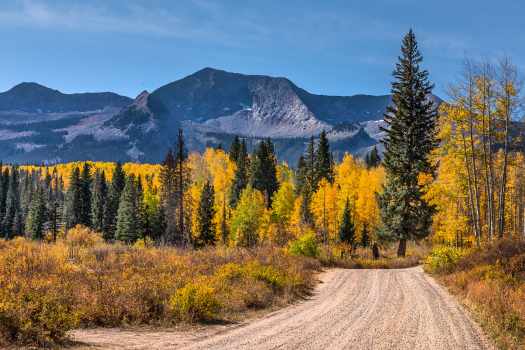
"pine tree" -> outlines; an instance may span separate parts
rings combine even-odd
[[[80,177],[80,201],[81,205],[80,220],[80,224],[87,227],[91,227],[91,216],[92,212],[91,207],[91,190],[92,184],[91,169],[90,165],[86,162],[83,166]]]
[[[48,223],[47,223],[49,232],[51,233],[53,241],[56,241],[57,235],[62,223],[63,216],[64,210],[64,202],[63,183],[62,179],[58,174],[57,168],[54,168],[49,185],[48,192],[47,207]]]
[[[305,176],[307,188],[309,192],[314,192],[317,190],[319,179],[317,171],[317,163],[315,141],[313,135],[308,143],[305,157],[305,161],[306,167]]]
[[[236,135],[233,140],[229,150],[229,157],[231,161],[237,163],[238,160],[240,156],[241,148],[241,143],[239,137]]]
[[[27,217],[26,222],[26,234],[30,236],[33,240],[41,240],[44,235],[44,230],[47,219],[47,213],[45,195],[44,190],[41,184],[39,184],[31,203]]]
[[[428,79],[428,71],[419,69],[422,59],[414,34],[412,30],[403,38],[402,54],[394,72],[395,80],[392,84],[392,105],[388,108],[384,118],[388,127],[382,129],[386,134],[383,142],[385,149],[383,162],[386,172],[386,182],[383,193],[379,197],[382,221],[383,225],[381,235],[386,238],[399,240],[398,256],[405,256],[407,239],[420,239],[428,236],[435,208],[423,198],[426,190],[419,182],[419,175],[425,173],[433,175],[434,169],[429,159],[430,152],[437,146],[436,131],[436,123],[437,115],[435,106],[430,98],[433,86]]]
[[[144,238],[146,231],[147,226],[148,228],[148,220],[146,210],[144,203],[144,191],[142,185],[142,179],[140,175],[138,175],[136,183],[136,195],[135,197],[138,222],[137,223],[138,227],[137,227],[139,238]]]
[[[189,222],[188,217],[189,212],[186,212],[185,194],[191,182],[191,173],[186,161],[188,156],[182,129],[179,129],[175,158],[176,164],[176,170],[175,193],[177,205],[177,235],[175,238],[175,243],[184,246],[191,244],[191,240],[190,225],[185,222]]]
[[[355,227],[353,222],[351,213],[349,200],[347,198],[345,205],[343,213],[342,221],[340,225],[339,234],[340,241],[345,243],[353,247],[355,239]]]
[[[215,244],[216,236],[215,223],[213,222],[215,214],[214,203],[214,189],[208,180],[204,186],[201,195],[198,210],[198,231],[196,236],[195,245],[197,248]]]
[[[92,226],[95,231],[99,232],[103,232],[104,228],[104,217],[106,209],[106,205],[108,200],[108,191],[106,179],[104,170],[101,172],[97,171],[95,177],[95,181],[93,186],[92,197],[92,206],[91,204],[92,214],[91,216],[92,220]]]
[[[72,171],[70,176],[69,185],[66,196],[65,213],[65,218],[66,228],[69,229],[77,225],[82,223],[83,206],[82,201],[82,185],[80,175],[80,171],[78,167],[75,167]]]
[[[117,162],[114,169],[111,184],[108,191],[108,198],[107,203],[105,207],[104,222],[103,237],[107,240],[111,240],[115,238],[116,225],[116,221],[120,199],[121,194],[125,186],[126,180],[126,175],[124,171],[120,162]]]
[[[252,158],[250,186],[264,193],[266,205],[269,208],[271,204],[272,197],[274,193],[278,189],[278,185],[276,169],[276,157],[275,157],[273,144],[269,138],[260,142]]]
[[[165,234],[161,239],[166,243],[173,243],[177,233],[176,216],[177,202],[175,190],[176,176],[176,164],[175,157],[172,150],[169,149],[163,162],[159,176],[160,186],[160,205],[163,209],[166,220],[166,227]]]
[[[13,166],[9,174],[9,179],[6,203],[6,213],[2,224],[5,239],[9,239],[15,236],[22,234],[22,213],[20,205],[19,178],[19,171],[17,167]]]
[[[239,147],[239,152],[237,156],[236,165],[236,170],[234,179],[231,191],[230,202],[231,207],[235,207],[239,199],[242,192],[248,184],[249,178],[248,169],[249,171],[249,159],[245,140],[243,139]]]
[[[316,169],[317,180],[324,178],[332,183],[334,179],[333,156],[330,151],[330,147],[328,139],[324,130],[320,134],[319,142],[317,147],[316,156],[315,163],[316,161]]]
[[[302,154],[299,158],[296,169],[295,174],[295,187],[296,195],[301,195],[305,186],[306,186],[307,178],[306,180],[307,172],[307,168],[304,156]]]
[[[115,239],[128,243],[132,243],[139,238],[139,224],[138,211],[136,205],[136,186],[134,176],[131,175],[127,177],[124,189],[120,197],[117,220]]]
[[[2,232],[3,231],[2,224],[4,218],[6,214],[6,205],[8,193],[9,185],[9,172],[8,168],[3,169],[1,165],[0,167],[0,232]]]

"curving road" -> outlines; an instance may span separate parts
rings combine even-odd
[[[424,274],[421,267],[398,270],[330,270],[321,275],[321,281],[313,296],[308,300],[275,312],[259,319],[234,327],[218,327],[214,330],[198,331],[190,336],[183,333],[163,332],[144,332],[136,333],[128,331],[106,330],[76,331],[73,335],[75,340],[103,348],[164,349],[168,348],[189,350],[202,349],[357,349],[455,349],[493,349],[478,327],[452,297],[433,280]]]

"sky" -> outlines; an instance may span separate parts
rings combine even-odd
[[[415,31],[424,59],[423,67],[428,69],[438,95],[446,94],[447,86],[457,80],[464,59],[496,60],[506,56],[511,58],[521,71],[525,71],[525,2],[517,0],[450,0],[432,1],[410,0],[328,0],[324,1],[270,0],[261,1],[245,0],[111,0],[1,0],[0,5],[1,48],[0,53],[0,91],[4,91],[21,82],[33,81],[67,93],[91,91],[112,91],[132,97],[144,90],[150,91],[206,67],[248,74],[260,74],[287,77],[299,86],[311,92],[326,95],[389,94],[393,70],[403,35],[411,28]]]

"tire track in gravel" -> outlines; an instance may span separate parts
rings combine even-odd
[[[321,282],[310,299],[237,326],[214,326],[191,333],[163,331],[145,331],[135,332],[128,330],[109,329],[79,330],[72,333],[73,339],[83,343],[89,348],[118,349],[178,349],[189,350],[212,349],[224,350],[245,349],[361,349],[365,350],[400,349],[422,350],[433,349],[450,349],[481,350],[494,349],[477,324],[473,322],[464,309],[441,287],[431,278],[424,274],[421,267],[407,269],[391,270],[353,270],[335,269],[329,270],[321,275]]]

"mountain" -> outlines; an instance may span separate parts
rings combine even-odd
[[[390,101],[390,95],[380,96],[359,95],[351,96],[328,96],[312,94],[297,86],[286,78],[234,73],[209,68],[205,68],[191,75],[163,86],[150,93],[144,91],[133,100],[113,93],[95,93],[65,94],[34,83],[23,83],[0,95],[0,159],[10,162],[48,162],[82,160],[86,159],[157,162],[161,160],[168,147],[175,143],[178,128],[183,127],[190,150],[202,150],[208,146],[228,146],[235,134],[247,138],[249,147],[253,147],[261,138],[270,137],[274,140],[278,157],[294,164],[311,136],[326,130],[336,157],[340,158],[346,152],[362,154],[378,143],[381,136],[379,128],[384,112]]]
[[[82,112],[98,110],[108,106],[121,107],[128,105],[132,101],[127,97],[121,96],[111,92],[93,93],[86,93],[64,94],[57,90],[50,89],[36,83],[30,83],[24,82],[3,93],[0,93],[0,111],[18,111],[30,113],[54,113],[69,112],[73,111]]]

